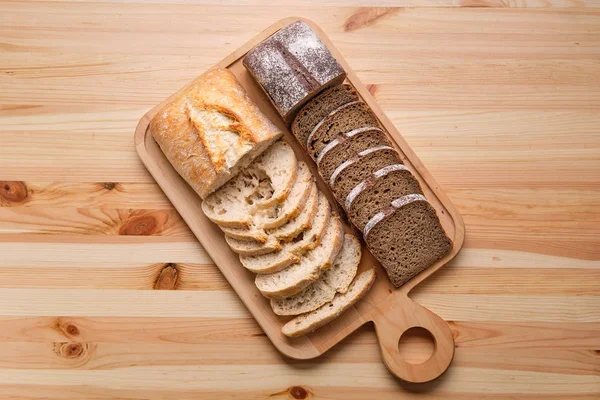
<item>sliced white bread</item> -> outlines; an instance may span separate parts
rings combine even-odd
[[[283,334],[289,337],[295,337],[304,335],[311,332],[335,319],[359,300],[368,292],[374,282],[376,277],[374,269],[371,269],[360,274],[351,284],[347,292],[335,295],[332,301],[309,313],[303,314],[293,319],[284,325],[282,329]]]
[[[266,242],[262,243],[255,240],[242,240],[233,238],[225,234],[225,239],[227,243],[233,251],[241,255],[250,256],[256,256],[268,254],[277,251],[281,250],[282,247],[280,241],[272,235],[269,236]]]
[[[298,170],[296,180],[287,198],[283,201],[267,209],[261,209],[252,214],[246,216],[247,222],[246,226],[242,227],[235,227],[220,225],[225,234],[236,239],[247,240],[254,240],[262,242],[267,242],[269,234],[266,230],[277,228],[283,225],[300,214],[307,201],[314,182],[313,178],[308,167],[303,161],[298,164]]]
[[[255,283],[257,287],[265,297],[272,299],[279,299],[292,296],[300,292],[305,288],[318,279],[322,271],[330,268],[341,248],[343,244],[344,236],[343,227],[338,216],[332,216],[324,234],[320,241],[319,246],[303,255],[299,263],[290,266],[285,269],[275,273],[269,274],[260,274],[256,276]]]
[[[322,272],[318,280],[313,283],[298,294],[284,299],[276,300],[271,300],[271,306],[276,315],[297,315],[306,313],[314,310],[326,303],[332,301],[336,293],[345,293],[356,274],[361,258],[361,245],[358,239],[354,235],[346,234],[344,238],[344,243],[342,248],[331,268]]]
[[[256,232],[249,230],[223,228],[225,232],[235,231],[232,233],[237,237],[233,237],[226,234],[226,241],[236,253],[244,255],[257,255],[264,254],[281,249],[280,241],[288,241],[294,238],[301,232],[309,228],[314,217],[318,209],[318,190],[314,182],[309,197],[306,202],[299,215],[280,227],[265,231],[265,233],[268,237],[265,243],[255,240]]]
[[[330,207],[325,194],[319,193],[318,206],[318,210],[313,220],[310,228],[302,233],[295,241],[283,243],[280,251],[257,256],[248,256],[240,255],[240,260],[243,266],[253,272],[261,274],[271,274],[279,271],[294,263],[298,263],[302,254],[317,247],[329,224],[330,216]]]
[[[275,143],[251,164],[225,185],[207,197],[202,203],[202,208],[206,216],[212,221],[223,227],[249,228],[251,223],[253,213],[257,206],[266,207],[286,199],[295,184],[298,166],[294,152],[286,142],[280,140]]]

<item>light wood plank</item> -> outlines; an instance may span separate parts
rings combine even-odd
[[[82,316],[98,316],[165,317],[170,316],[216,318],[244,318],[249,315],[237,296],[232,291],[177,291],[99,290],[77,289],[66,290],[56,289],[17,289],[5,288],[0,290],[0,315],[9,316],[46,316],[59,315]],[[446,320],[473,321],[484,321],[489,319],[489,315],[494,315],[497,320],[506,321],[564,322],[600,322],[598,311],[600,304],[600,296],[571,296],[502,295],[436,294],[419,292],[414,294],[413,299]],[[539,309],[544,309],[544,313],[540,314]]]

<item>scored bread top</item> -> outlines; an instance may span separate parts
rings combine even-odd
[[[207,72],[199,77],[188,87],[157,112],[149,125],[149,130],[165,155],[174,168],[203,199],[220,187],[237,174],[240,169],[245,167],[283,134],[262,112],[251,99],[232,73],[226,69],[219,68]]]

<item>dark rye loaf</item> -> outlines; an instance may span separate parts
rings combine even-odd
[[[344,133],[326,146],[319,155],[317,162],[321,176],[327,181],[335,169],[345,161],[355,156],[360,152],[372,147],[383,146],[391,146],[385,134],[381,129],[374,127],[364,127],[355,129]]]
[[[348,217],[357,228],[362,232],[369,220],[384,208],[388,207],[393,200],[409,194],[423,194],[419,183],[406,166],[399,164],[393,164],[385,167],[373,173],[370,177],[353,188],[347,197],[345,203],[345,207]]]
[[[342,83],[346,75],[343,69],[332,55],[328,49],[309,25],[302,21],[297,21],[281,29],[251,50],[243,59],[243,64],[267,94],[273,105],[287,124],[291,123],[296,113],[305,103],[322,90]]]
[[[316,125],[332,111],[344,104],[360,100],[357,94],[351,86],[347,84],[341,84],[325,90],[307,103],[298,113],[291,126],[292,132],[305,148],[308,137]]]
[[[379,121],[368,105],[360,101],[344,104],[331,112],[314,127],[307,140],[307,150],[313,159],[317,160],[320,153],[326,146],[340,135],[353,129],[364,127],[379,127]]]
[[[437,216],[435,210],[421,194],[410,194],[397,199],[392,202],[390,207],[384,209],[369,220],[364,229],[364,238],[372,254],[381,262],[393,284],[398,287],[445,256],[452,247],[452,243],[445,233]]]
[[[354,187],[366,179],[372,174],[378,170],[389,165],[396,164],[402,164],[400,158],[395,150],[388,146],[380,146],[367,149],[357,154],[356,156],[340,165],[332,174],[329,180],[330,186],[336,198],[341,205],[344,205],[346,197]]]

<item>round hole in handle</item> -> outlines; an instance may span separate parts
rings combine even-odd
[[[423,364],[432,356],[435,349],[435,341],[433,336],[426,328],[415,326],[406,330],[401,336],[398,343],[398,349],[401,356],[404,361],[410,364]]]

